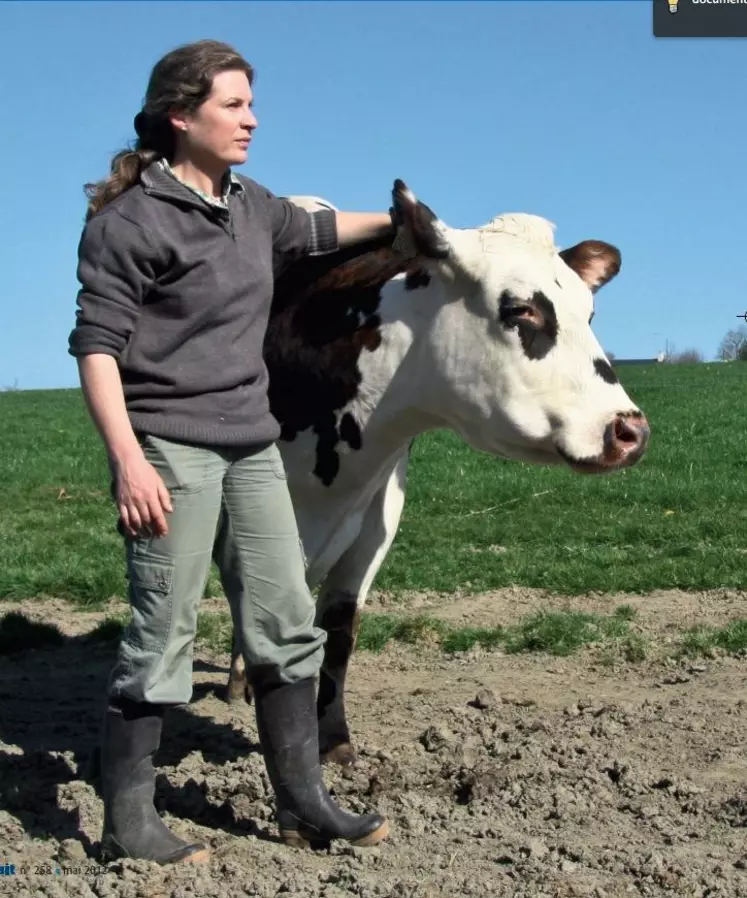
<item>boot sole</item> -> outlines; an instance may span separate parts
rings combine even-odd
[[[380,827],[379,827],[371,833],[358,840],[352,842],[351,844],[357,847],[363,847],[374,846],[387,838],[389,834],[389,823],[385,820]]]
[[[206,848],[205,849],[199,850],[177,861],[176,863],[208,863],[210,860],[210,850]]]
[[[208,863],[211,858],[210,848],[201,848],[182,857],[166,860],[160,860],[153,858],[147,858],[145,859],[152,860],[161,865],[168,865],[202,863]],[[100,859],[102,863],[106,864],[133,857],[125,851],[114,851],[108,848],[103,848],[100,855]]]
[[[303,849],[307,849],[317,845],[329,844],[329,840],[321,840],[317,837],[304,835],[301,831],[293,830],[282,830],[280,834],[284,843],[290,847]],[[387,838],[389,834],[389,825],[388,821],[384,821],[375,831],[355,840],[350,840],[349,844],[355,847],[370,847],[378,844]]]

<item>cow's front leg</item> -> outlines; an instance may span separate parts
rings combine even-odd
[[[231,659],[226,694],[228,704],[251,703],[253,696],[251,683],[247,680],[244,656],[238,645],[238,629],[234,623],[233,630]]]
[[[360,618],[355,595],[333,589],[322,593],[319,599],[318,625],[327,632],[323,665],[320,674],[317,701],[317,712],[319,724],[319,748],[322,761],[348,765],[355,761],[355,753],[351,744],[344,703],[345,682],[349,661],[354,649]]]
[[[354,762],[355,754],[346,718],[345,703],[345,683],[350,659],[355,646],[362,609],[375,577],[389,550],[397,531],[404,503],[406,475],[409,453],[405,450],[393,467],[384,486],[376,493],[365,513],[358,536],[327,575],[318,600],[317,624],[328,633],[320,679],[317,707],[319,723],[320,756],[323,761],[348,765]]]
[[[219,571],[222,586],[228,602],[232,621],[232,644],[229,674],[226,690],[226,698],[229,704],[251,703],[253,695],[252,690],[246,675],[245,662],[239,641],[242,608],[247,606],[243,599],[245,588],[238,550],[233,535],[228,512],[223,506],[218,524],[213,550],[213,559]]]

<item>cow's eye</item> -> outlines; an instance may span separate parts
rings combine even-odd
[[[511,305],[502,307],[500,313],[501,321],[508,326],[515,326],[522,322],[529,322],[536,323],[537,315],[536,311],[532,306],[525,304],[513,304]]]

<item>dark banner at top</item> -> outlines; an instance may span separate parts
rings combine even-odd
[[[655,37],[747,37],[747,0],[653,0],[653,29]]]

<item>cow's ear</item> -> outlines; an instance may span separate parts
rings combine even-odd
[[[437,217],[429,207],[418,200],[412,192],[402,180],[397,179],[392,190],[392,217],[397,229],[393,245],[395,249],[410,258],[443,259],[449,254],[449,245],[444,238],[443,227]]]
[[[398,230],[392,247],[404,254],[406,258],[418,260],[425,268],[437,267],[445,277],[453,279],[465,278],[472,283],[480,277],[484,263],[479,242],[474,231],[448,228],[428,206],[418,200],[404,182],[396,180],[392,194],[393,201],[392,214]]]
[[[620,270],[621,264],[621,255],[619,250],[611,244],[596,240],[586,240],[561,251],[559,255],[571,269],[575,271],[590,289],[594,293],[616,276]]]

